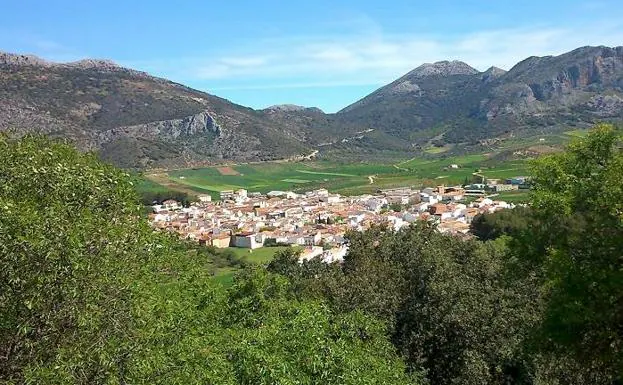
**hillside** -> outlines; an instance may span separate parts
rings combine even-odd
[[[224,99],[137,71],[121,67],[109,61],[91,60],[60,64],[47,62],[34,56],[0,54],[0,131],[9,131],[20,136],[31,131],[71,139],[81,150],[97,150],[102,158],[122,167],[133,168],[175,168],[236,161],[256,161],[289,158],[316,152],[341,159],[368,159],[373,153],[375,157],[410,157],[434,145],[460,153],[478,150],[480,144],[499,138],[519,138],[558,132],[572,127],[585,128],[599,121],[619,122],[623,117],[623,47],[583,47],[562,55],[526,58],[508,71],[493,67],[482,73],[461,61],[443,61],[431,64],[424,64],[335,114],[327,114],[319,109],[286,104],[255,110],[234,104]]]
[[[0,130],[7,130],[19,135],[29,132],[38,132],[57,137],[69,138],[83,150],[99,150],[102,158],[124,167],[137,167],[141,168],[189,166],[209,162],[221,162],[229,160],[261,160],[281,158],[308,152],[300,133],[265,117],[263,113],[231,103],[227,100],[140,72],[118,66],[108,61],[87,60],[62,64],[47,62],[35,57],[2,53],[0,60]]]
[[[571,126],[585,127],[599,120],[620,120],[623,115],[623,47],[583,47],[559,56],[532,57],[520,62],[507,72],[494,67],[482,73],[459,61],[425,64],[344,109],[338,113],[339,120],[373,128],[410,142],[414,146],[425,143],[433,138],[449,143],[475,143],[482,139],[494,138],[503,135],[527,135],[532,132],[554,131]]]

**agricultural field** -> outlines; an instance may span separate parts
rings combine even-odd
[[[414,158],[396,164],[366,163],[345,163],[326,161],[298,162],[271,162],[178,170],[147,176],[152,181],[166,187],[196,194],[207,193],[218,199],[220,191],[242,189],[264,193],[274,190],[308,191],[319,188],[326,188],[332,192],[348,195],[354,195],[374,192],[379,189],[407,186],[417,187],[444,184],[457,184],[474,181],[474,172],[489,178],[507,178],[526,174],[528,162],[524,160],[498,160],[487,154],[429,158]]]
[[[530,190],[517,190],[515,191],[510,191],[500,192],[496,197],[491,199],[502,200],[511,203],[522,203],[527,202],[530,196]]]

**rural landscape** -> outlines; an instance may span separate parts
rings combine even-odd
[[[589,130],[570,130],[557,135],[544,135],[535,139],[531,146],[530,139],[510,141],[503,146],[491,148],[485,153],[458,156],[444,155],[444,148],[431,148],[424,154],[413,158],[384,163],[376,163],[370,160],[350,163],[339,159],[230,164],[201,168],[193,168],[143,173],[139,188],[141,192],[174,190],[191,194],[210,194],[214,199],[218,199],[220,191],[243,188],[264,193],[274,190],[285,190],[300,191],[323,188],[345,195],[371,193],[383,188],[431,186],[441,184],[466,184],[487,179],[504,179],[527,174],[530,160],[542,155],[560,151],[563,145],[574,139],[585,135]],[[516,191],[505,198],[513,200],[526,199],[526,192]]]
[[[621,1],[430,2],[318,1],[160,2],[87,2],[27,0],[5,4],[0,15],[0,385],[124,385],[128,384],[195,385],[623,385],[623,26]]]

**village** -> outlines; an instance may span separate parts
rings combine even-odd
[[[343,196],[321,189],[300,193],[288,191],[273,191],[263,194],[242,189],[220,192],[220,201],[213,201],[210,195],[199,196],[199,201],[183,208],[176,200],[167,200],[153,207],[153,213],[149,215],[149,221],[154,228],[178,233],[181,237],[217,248],[237,247],[252,250],[263,247],[292,245],[301,248],[300,261],[318,257],[328,263],[342,260],[348,249],[345,234],[349,231],[364,231],[373,225],[385,224],[397,230],[418,220],[433,221],[440,232],[469,237],[470,224],[476,215],[511,208],[512,204],[487,197],[485,191],[504,191],[517,188],[524,180],[519,177],[497,184],[447,187],[443,185],[416,190],[408,187],[379,190],[374,194],[355,196]]]

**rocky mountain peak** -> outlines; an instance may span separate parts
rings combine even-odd
[[[93,59],[83,59],[78,61],[66,63],[65,66],[75,67],[83,69],[117,69],[121,68],[120,66],[111,60]]]
[[[482,80],[485,82],[489,82],[507,73],[507,71],[503,69],[493,66],[482,73]]]
[[[54,67],[69,67],[77,69],[90,69],[111,70],[124,69],[111,60],[93,59],[84,59],[72,62],[68,62],[64,63],[60,62],[51,62],[34,55],[24,54],[17,54],[0,52],[0,65],[21,66]]]
[[[441,76],[464,75],[472,75],[477,74],[480,72],[462,61],[455,60],[451,61],[440,61],[433,63],[427,63],[423,64],[407,74],[407,77],[416,78],[421,78],[431,76]]]
[[[25,65],[40,66],[47,66],[52,63],[46,61],[45,60],[34,55],[22,54],[17,54],[2,52],[0,52],[0,65],[27,66]]]
[[[308,107],[292,104],[281,104],[279,105],[274,105],[266,108],[263,110],[270,113],[279,112],[291,112],[310,111],[323,113],[323,111],[316,107]]]

